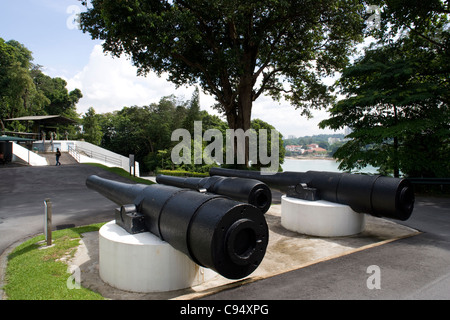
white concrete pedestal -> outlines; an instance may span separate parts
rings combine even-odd
[[[291,231],[313,236],[330,237],[354,235],[363,231],[365,226],[365,215],[353,211],[349,206],[321,200],[317,201],[310,201],[282,196],[281,209],[281,223],[283,227]]]
[[[147,293],[152,292],[163,292],[192,287],[216,276],[214,271],[199,266],[193,262],[184,254],[178,251],[168,244],[149,232],[131,235],[112,221],[103,226],[99,232],[99,271],[101,279],[105,282],[116,288],[127,291]]]

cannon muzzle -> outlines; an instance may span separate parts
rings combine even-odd
[[[211,168],[210,175],[256,179],[265,183],[270,187],[281,191],[291,196],[295,196],[309,200],[325,200],[350,206],[356,212],[369,214],[378,217],[383,217],[405,221],[409,218],[413,210],[415,198],[412,186],[407,180],[376,175],[369,175],[342,173],[310,171],[306,172],[282,172],[269,175],[256,171],[238,170],[218,168]]]
[[[264,257],[268,242],[268,227],[264,216],[259,209],[252,205],[235,201],[223,196],[195,191],[166,185],[156,184],[150,186],[127,184],[101,178],[97,176],[91,176],[86,180],[86,185],[122,207],[119,219],[130,215],[134,218],[142,219],[146,229],[188,256],[192,260],[200,265],[214,270],[223,276],[230,279],[239,279],[245,277],[254,271],[259,265]]]
[[[266,213],[269,209],[272,201],[272,196],[270,188],[261,181],[253,179],[247,179],[232,177],[224,177],[216,176],[207,178],[177,177],[163,175],[159,175],[155,178],[158,183],[183,188],[187,188],[197,190],[205,190],[210,193],[226,196],[230,198],[241,202],[245,202],[253,205],[260,209],[262,213]]]

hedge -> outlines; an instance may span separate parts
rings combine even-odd
[[[158,170],[157,173],[158,174],[174,176],[187,177],[209,177],[209,174],[207,173],[191,172],[183,170]]]

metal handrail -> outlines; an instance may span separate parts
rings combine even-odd
[[[75,151],[78,153],[82,152],[83,153],[87,156],[91,158],[103,161],[106,163],[109,163],[117,165],[122,166],[122,160],[119,158],[108,156],[101,153],[97,152],[87,149],[77,146],[76,147]]]
[[[68,146],[68,151],[71,156],[74,157],[74,158],[79,164],[80,160],[80,155],[76,150],[76,149],[71,146]]]

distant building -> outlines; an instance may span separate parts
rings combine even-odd
[[[316,144],[309,144],[311,145],[307,145],[307,149],[304,149],[302,146],[298,145],[287,145],[285,148],[287,151],[294,152],[302,154],[309,153],[322,154],[326,154],[328,151],[325,149],[318,146],[320,145]]]
[[[297,152],[302,154],[306,151],[301,147],[303,146],[295,145],[289,145],[284,148],[288,151],[293,152]]]
[[[319,145],[317,144],[311,144],[307,146],[309,148],[304,152],[311,153],[327,153],[327,150],[323,148],[319,147]]]

